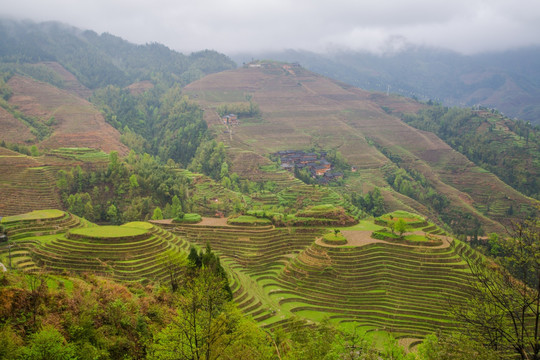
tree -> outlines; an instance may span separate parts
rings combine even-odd
[[[393,229],[399,233],[400,237],[403,237],[403,233],[406,232],[407,228],[407,225],[405,221],[401,218],[399,218],[393,225]]]
[[[116,224],[120,223],[120,217],[118,211],[118,210],[114,204],[111,204],[107,209],[107,218],[111,223]]]
[[[117,151],[111,151],[109,155],[109,170],[114,173],[118,171],[119,167],[120,167],[119,156]]]
[[[207,268],[202,268],[194,278],[187,282],[181,290],[181,295],[178,301],[178,314],[169,326],[155,336],[155,343],[150,350],[150,359],[181,359],[190,360],[194,359],[207,360],[215,359],[228,348],[238,334],[237,330],[238,324],[242,316],[234,312],[234,306],[227,301],[227,295],[223,288],[223,280]]]
[[[182,204],[180,200],[177,195],[174,195],[172,201],[172,206],[171,204],[172,212],[172,217],[176,219],[176,218],[181,219],[183,218],[185,214],[184,215]]]
[[[39,151],[36,145],[32,145],[30,149],[30,152],[33,157],[38,157],[40,155],[39,152]]]
[[[202,262],[201,258],[197,252],[196,248],[192,246],[191,246],[189,255],[188,256],[188,260],[191,266],[198,269],[199,268],[202,266]]]
[[[94,208],[90,200],[84,206],[84,210],[83,214],[84,218],[90,221],[95,221],[95,213]]]
[[[157,206],[154,210],[152,217],[153,220],[161,220],[163,219],[163,215],[161,209],[158,207]]]
[[[137,181],[137,176],[134,174],[132,174],[129,179],[131,189],[135,189],[139,187],[138,179]]]
[[[224,161],[221,166],[220,174],[220,178],[223,179],[224,177],[228,177],[229,173],[228,166],[227,162]]]
[[[22,350],[22,359],[29,360],[74,360],[78,358],[75,355],[75,348],[72,344],[67,344],[65,339],[59,331],[52,327],[48,327],[31,336],[30,344]]]
[[[340,359],[349,360],[355,360],[359,359],[366,360],[375,360],[379,358],[372,340],[368,339],[366,332],[355,327],[349,331],[344,331],[342,335],[338,337],[334,345],[333,351]]]
[[[180,281],[181,277],[185,272],[187,261],[186,257],[181,253],[166,252],[159,255],[158,262],[166,271],[168,275],[170,284],[173,292],[177,291],[180,285]]]
[[[3,325],[0,329],[0,360],[10,360],[14,358],[18,358],[18,354],[20,353],[22,349],[23,341],[15,332],[10,325]]]
[[[455,310],[458,319],[464,322],[472,338],[477,340],[495,350],[503,357],[509,357],[509,353],[513,352],[523,360],[540,360],[540,219],[530,219],[515,225],[511,237],[506,239],[499,239],[499,244],[505,255],[498,258],[498,263],[482,259],[466,259],[473,279],[469,285],[471,290],[470,299],[462,308],[458,306]]]
[[[457,334],[441,335],[438,337],[433,334],[427,336],[422,343],[418,347],[418,360],[454,360],[458,359],[493,360],[500,360],[499,354],[462,334],[456,333]]]

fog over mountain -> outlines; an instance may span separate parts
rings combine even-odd
[[[97,0],[89,2],[61,0],[40,1],[36,0],[22,0],[3,4],[0,15],[44,21],[59,21],[99,32],[109,32],[135,43],[159,42],[179,51],[196,51],[207,48],[226,53],[253,51],[277,51],[285,49],[301,49],[321,53],[337,49],[365,50],[378,53],[399,49],[408,44],[434,46],[469,54],[490,51],[511,49],[540,43],[540,3],[533,0],[501,0],[489,1],[477,0],[435,1],[417,0],[383,0],[375,2],[364,0],[340,0],[329,2],[321,0],[285,0],[256,2],[244,0],[214,0],[186,1],[162,0],[153,1]]]

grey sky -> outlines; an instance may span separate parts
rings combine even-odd
[[[4,0],[0,14],[41,21],[56,20],[85,29],[111,33],[135,43],[159,42],[182,52],[213,49],[226,53],[289,49],[300,49],[323,52],[329,49],[351,48],[378,52],[397,49],[407,43],[448,48],[464,53],[472,53],[490,50],[501,50],[527,45],[540,44],[540,0],[396,0],[273,0],[269,1],[239,0],[20,0],[11,1]]]

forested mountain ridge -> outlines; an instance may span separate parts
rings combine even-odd
[[[104,132],[99,127],[104,118],[108,124],[103,127],[115,127],[122,136],[121,141],[133,149],[160,155],[162,159],[172,158],[187,167],[199,144],[206,138],[206,125],[202,119],[202,111],[184,99],[180,89],[188,83],[210,73],[235,68],[234,62],[222,54],[208,50],[184,55],[157,43],[136,45],[110,34],[100,34],[54,22],[41,23],[0,19],[0,89],[2,96],[1,122],[14,131],[7,131],[0,136],[6,142],[30,145],[40,145],[49,148],[65,146],[81,146],[98,147],[106,151],[116,150],[123,154],[127,153],[126,147],[118,143],[119,134],[110,128]],[[64,91],[72,93],[69,98],[81,97],[93,101],[94,107],[80,99],[78,105],[63,106],[58,102],[51,101],[51,96]],[[32,87],[39,90],[35,96],[26,97],[28,89],[18,84],[32,82]],[[101,134],[101,138],[92,138],[82,141],[82,134],[96,131]],[[82,129],[81,124],[92,124],[97,122],[98,126]],[[110,133],[115,140],[103,138],[104,133]],[[62,141],[53,141],[57,136],[64,136]],[[71,133],[80,131],[78,139]],[[23,81],[21,76],[34,79]],[[95,113],[100,110],[103,115]]]
[[[137,45],[107,33],[99,35],[93,31],[80,29],[56,22],[36,23],[28,21],[19,21],[0,19],[0,61],[7,64],[24,63],[35,63],[47,61],[58,62],[77,77],[82,84],[91,89],[112,85],[123,87],[137,81],[145,80],[164,81],[169,84],[176,83],[186,84],[207,74],[237,67],[235,63],[224,55],[213,51],[206,50],[186,55],[177,52],[157,43]]]

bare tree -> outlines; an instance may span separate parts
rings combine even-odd
[[[456,312],[459,319],[465,323],[471,337],[496,350],[504,357],[510,357],[512,353],[519,355],[522,360],[540,360],[540,219],[530,219],[514,225],[511,237],[500,240],[500,245],[503,249],[503,254],[496,262],[486,259],[466,259],[472,275],[470,300]]]

